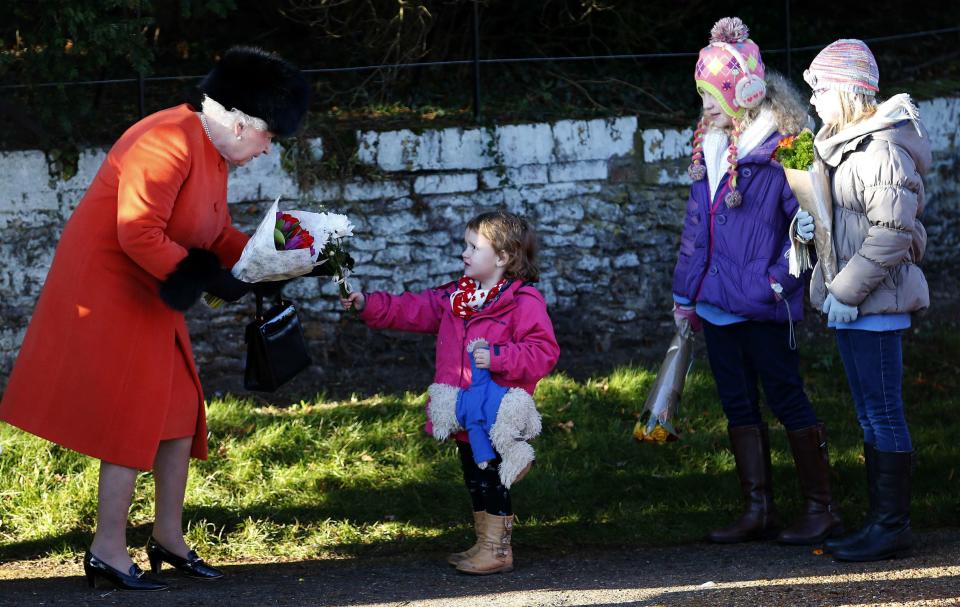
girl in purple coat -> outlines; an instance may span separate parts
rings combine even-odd
[[[724,18],[712,27],[710,44],[700,51],[695,71],[696,86],[703,100],[703,113],[694,138],[694,156],[689,172],[692,182],[673,285],[676,320],[687,318],[696,331],[702,325],[709,359],[725,415],[746,509],[732,525],[710,532],[711,542],[730,543],[775,537],[784,544],[814,544],[843,531],[832,502],[825,428],[817,419],[799,373],[799,356],[793,334],[793,322],[802,319],[804,281],[789,275],[787,256],[793,234],[800,238],[812,236],[812,218],[801,210],[786,182],[783,170],[772,157],[783,136],[797,133],[808,119],[800,96],[784,78],[765,71],[758,46],[748,38],[748,30],[739,18]],[[768,432],[759,410],[758,379],[768,406],[786,429],[805,501],[803,512],[794,524],[780,531],[773,500]]]

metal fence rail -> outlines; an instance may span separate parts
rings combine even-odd
[[[473,111],[475,120],[479,120],[481,113],[481,90],[480,67],[484,65],[505,65],[509,64],[595,61],[650,60],[699,56],[697,52],[686,51],[547,57],[513,57],[480,59],[479,14],[478,3],[475,2],[471,29],[474,56],[470,59],[419,62],[302,69],[305,74],[323,74],[368,72],[384,69],[406,69],[444,67],[473,65]],[[146,76],[140,74],[134,77],[126,78],[0,85],[0,90],[10,90],[36,88],[136,83],[140,115],[146,115],[144,99],[147,84],[153,82],[186,81],[201,79],[204,75]],[[794,53],[818,50],[830,43],[797,47],[791,46],[789,1],[786,1],[786,14],[785,47],[764,50],[763,55],[786,54],[787,74],[792,72],[792,58]],[[960,27],[944,28],[879,37],[865,38],[864,42],[873,44],[956,33],[960,33]]]

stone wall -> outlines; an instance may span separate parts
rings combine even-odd
[[[283,170],[279,150],[232,172],[228,195],[238,227],[251,232],[270,200],[283,195],[282,208],[326,209],[349,214],[358,228],[349,246],[356,260],[354,288],[398,292],[438,285],[459,276],[463,226],[473,214],[498,207],[528,216],[540,234],[542,278],[539,286],[547,298],[563,351],[561,368],[577,373],[656,356],[670,327],[670,281],[686,196],[691,131],[645,129],[634,116],[595,120],[424,131],[356,132],[358,162],[368,169],[366,178],[317,182],[300,192],[297,178]],[[28,151],[0,153],[0,319],[0,381],[6,382],[62,228],[106,154],[103,149],[83,151],[76,176],[65,182],[51,176],[43,153]],[[293,282],[285,292],[300,304],[316,365],[290,385],[283,395],[422,388],[432,375],[433,338],[392,332],[372,332],[338,310],[333,283],[311,279]],[[929,262],[937,269],[960,265],[960,203],[960,99],[950,98],[919,104],[934,143],[936,165],[929,178],[926,224],[930,235]],[[247,299],[212,312],[199,305],[188,314],[201,374],[209,390],[242,391],[243,329],[253,305]],[[323,156],[322,141],[310,142],[315,156]]]

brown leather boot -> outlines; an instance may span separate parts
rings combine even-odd
[[[787,433],[805,502],[804,513],[790,526],[781,532],[777,538],[780,543],[796,545],[819,544],[829,537],[834,537],[843,533],[843,524],[833,505],[829,478],[830,470],[825,426],[821,423],[807,428]]]
[[[775,536],[779,525],[773,501],[772,486],[772,469],[770,457],[769,438],[766,424],[735,427],[728,429],[742,491],[746,502],[746,509],[739,519],[730,526],[710,532],[708,536],[709,540],[716,543],[735,543],[763,539],[769,539]]]
[[[513,571],[513,557],[511,543],[513,515],[503,516],[497,516],[486,513],[481,527],[481,547],[477,554],[463,560],[457,564],[457,570],[464,573],[479,575],[487,575],[497,573]]]
[[[448,555],[447,562],[451,565],[456,566],[460,561],[473,556],[481,549],[481,530],[482,522],[486,514],[486,511],[474,511],[473,516],[475,525],[476,541],[473,546],[462,552],[455,553]]]

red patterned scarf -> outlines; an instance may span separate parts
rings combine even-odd
[[[457,281],[458,290],[451,294],[450,299],[453,313],[460,318],[469,319],[483,308],[488,301],[493,301],[507,283],[505,277],[489,290],[480,289],[480,283],[474,279],[464,276]]]

